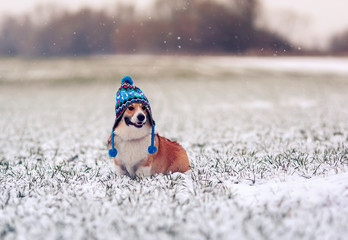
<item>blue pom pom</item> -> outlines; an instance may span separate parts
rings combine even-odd
[[[112,157],[116,157],[117,153],[117,150],[113,148],[114,149],[110,149],[109,152],[109,156]]]
[[[133,80],[130,78],[132,77],[127,76],[123,77],[123,78],[121,82],[121,86],[122,85],[126,83],[131,84],[129,85],[133,85]]]
[[[157,147],[155,146],[149,146],[148,148],[148,152],[151,154],[153,154],[157,151]]]

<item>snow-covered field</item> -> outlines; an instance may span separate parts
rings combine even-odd
[[[24,59],[0,59],[0,239],[347,239],[348,232],[348,58],[266,58],[118,56],[71,59],[32,60]],[[153,177],[134,180],[114,174],[112,162],[107,156],[106,141],[114,120],[114,108],[115,94],[124,75],[131,75],[136,85],[142,89],[150,100],[158,130],[162,135],[180,142],[188,152],[192,166],[191,172],[185,174],[159,175]]]

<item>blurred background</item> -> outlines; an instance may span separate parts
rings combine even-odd
[[[0,56],[12,56],[39,57],[120,54],[141,54],[230,55],[264,55],[268,56],[291,55],[348,55],[348,16],[346,12],[348,2],[344,0],[329,1],[325,0],[214,0],[148,0],[144,1],[106,0],[95,1],[89,0],[62,1],[44,0],[14,0],[0,2]]]

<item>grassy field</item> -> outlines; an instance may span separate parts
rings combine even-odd
[[[344,239],[348,234],[348,142],[348,59],[284,58],[182,57],[125,56],[71,59],[0,59],[0,239]],[[107,154],[106,142],[114,120],[115,95],[123,75],[130,75],[149,98],[159,133],[181,143],[187,151],[192,165],[191,172],[184,174],[161,175],[135,180],[115,174],[112,163]]]

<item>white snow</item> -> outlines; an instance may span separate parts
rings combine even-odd
[[[257,205],[262,206],[266,204],[277,208],[282,200],[281,204],[288,203],[302,202],[307,205],[314,205],[319,207],[324,207],[328,205],[337,204],[341,210],[348,210],[348,173],[343,173],[326,177],[314,177],[310,179],[306,179],[298,177],[283,176],[282,179],[273,179],[261,184],[253,185],[237,184],[228,184],[226,185],[236,191],[237,198],[239,198],[241,203],[247,206]]]
[[[111,56],[75,60],[40,60],[0,59],[0,130],[0,239],[243,239],[344,239],[348,234],[348,120],[348,109],[344,107],[348,99],[348,80],[346,71],[342,70],[347,64],[345,58],[331,59],[335,64],[324,67],[329,59],[274,58],[194,57]],[[115,174],[112,160],[107,156],[106,141],[110,133],[114,119],[114,98],[123,75],[131,75],[136,85],[144,91],[150,101],[158,132],[166,137],[179,141],[187,150],[193,169],[185,174],[160,175],[135,180]],[[41,76],[33,74],[38,70]]]

